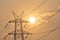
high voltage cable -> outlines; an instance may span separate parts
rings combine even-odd
[[[55,31],[58,29],[60,29],[60,24],[59,26],[49,31],[45,32],[42,33],[46,33],[46,34],[42,36],[37,40],[40,40],[42,38]]]
[[[55,13],[55,14],[51,16],[47,19],[45,20],[48,20],[52,17],[56,15],[58,13]],[[36,26],[32,28],[26,31],[32,30],[38,27]],[[37,24],[40,25],[45,22],[44,20],[41,24]]]
[[[47,0],[45,0],[34,9],[29,13],[31,13],[36,10],[38,9],[36,8],[38,8],[44,4]],[[14,16],[14,19],[16,15],[18,18],[20,17],[17,15],[16,14],[13,10],[12,12]]]
[[[36,7],[36,8],[31,11],[32,12],[36,10],[44,4],[47,0],[45,0],[40,4]]]
[[[34,30],[32,29],[38,28],[36,26],[40,25],[46,21],[44,21],[40,24],[39,24],[32,28],[26,31]],[[53,15],[48,17],[46,20],[48,20],[56,15],[58,13],[54,13]],[[43,17],[42,19],[44,19]]]
[[[40,39],[46,36],[51,33],[60,28],[60,27],[57,27],[49,31],[45,32],[42,33],[46,33],[46,34],[40,37]],[[55,15],[54,13],[54,15],[49,17],[47,20],[56,15],[57,14],[57,10]],[[33,28],[28,30],[28,31],[33,29],[37,27],[33,27]],[[58,9],[58,11],[59,11],[59,10]],[[39,25],[40,25],[40,24],[39,23]]]
[[[47,0],[45,0],[41,3],[31,11],[27,13],[31,13],[35,11],[44,4]]]

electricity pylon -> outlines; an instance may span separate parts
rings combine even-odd
[[[25,31],[24,31],[22,26],[23,24],[21,23],[27,23],[23,26],[25,27],[28,22],[29,21],[24,21],[22,18],[24,11],[23,11],[20,19],[19,16],[16,15],[14,11],[12,11],[12,12],[14,16],[14,20],[12,20],[8,21],[8,22],[5,27],[7,27],[8,23],[15,23],[15,26],[14,31],[11,32],[7,34],[4,38],[5,40],[7,36],[10,35],[14,35],[14,40],[18,40],[16,39],[20,37],[23,39],[21,40],[23,40],[29,36],[29,35],[33,33],[29,33]],[[17,26],[20,25],[20,30],[17,31]],[[17,37],[17,35],[21,35],[19,36]],[[18,25],[16,24],[19,23]],[[17,17],[17,18],[16,19],[16,17]],[[18,32],[20,33],[17,33]],[[25,35],[27,36],[24,36]]]

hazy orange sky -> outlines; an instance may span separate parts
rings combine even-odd
[[[33,29],[33,30],[30,30],[28,32],[34,33],[32,35],[31,38],[29,37],[31,40],[60,40],[60,29],[58,29],[55,31],[49,34],[47,34],[47,36],[45,36],[45,37],[41,38],[41,36],[45,35],[45,34],[41,34],[42,33],[50,30],[57,27],[60,26],[60,14],[56,12],[56,10],[60,11],[60,10],[57,9],[60,9],[60,0],[46,0],[46,2],[44,2],[44,4],[40,6],[39,5],[41,4],[44,0],[0,0],[0,40],[3,40],[4,36],[8,33],[10,32],[10,29],[11,29],[11,32],[13,30],[14,27],[11,27],[14,26],[11,24],[8,25],[9,27],[6,28],[4,29],[5,24],[10,20],[12,20],[14,18],[12,13],[12,9],[18,15],[23,12],[22,11],[24,11],[24,15],[23,16],[24,18],[29,19],[30,16],[35,16],[38,19],[38,17],[40,17],[41,14],[43,14],[44,12],[47,12],[51,14],[51,12],[48,12],[48,11],[55,11],[54,13],[56,13],[56,15],[48,20],[50,22],[46,23],[45,22],[40,25],[39,23],[41,22],[39,18],[38,22],[37,22],[37,26],[34,25],[34,27],[38,27]],[[13,40],[13,36],[12,37],[11,36],[8,36],[6,40]],[[28,29],[33,28],[33,27],[27,27]],[[26,39],[26,40],[29,40],[29,39]],[[37,6],[38,8],[36,8]],[[34,10],[36,8],[36,10]],[[48,16],[46,15],[46,16]],[[39,7],[38,6],[39,6]],[[33,11],[33,12],[32,12]],[[46,13],[45,13],[46,14]],[[44,17],[45,18],[45,17]],[[39,24],[39,25],[38,25]],[[32,25],[31,25],[32,26]],[[41,39],[40,39],[41,38]],[[19,40],[19,39],[18,40]]]

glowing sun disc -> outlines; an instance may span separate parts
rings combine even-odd
[[[31,22],[29,23],[35,23],[36,19],[34,17],[30,17],[29,21]]]

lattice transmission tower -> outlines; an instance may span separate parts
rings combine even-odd
[[[14,17],[14,20],[10,20],[10,21],[8,21],[8,23],[5,25],[5,28],[8,26],[9,23],[14,23],[15,26],[14,31],[13,31],[9,33],[4,38],[5,39],[8,37],[8,35],[14,35],[14,40],[17,40],[18,38],[21,38],[21,40],[24,40],[29,37],[28,36],[33,34],[23,30],[23,23],[25,23],[24,27],[27,25],[28,21],[26,21],[22,19],[23,13],[24,13],[24,11],[21,13],[21,15],[20,15],[20,19],[19,16],[16,15],[16,13],[14,11],[12,11]],[[17,30],[17,26],[20,25],[20,29],[19,30]],[[17,35],[19,35],[17,36]],[[16,17],[17,17],[17,18]],[[19,23],[19,24],[18,23]],[[18,24],[18,25],[17,25]]]

